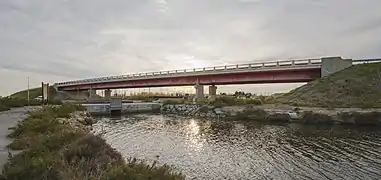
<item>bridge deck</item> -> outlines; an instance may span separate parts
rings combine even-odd
[[[169,78],[174,78],[183,77],[217,75],[232,74],[260,72],[285,71],[296,71],[301,70],[316,69],[321,68],[322,61],[319,57],[319,59],[311,59],[297,60],[281,61],[254,63],[231,65],[220,66],[200,68],[187,69],[177,70],[163,71],[142,73],[130,74],[128,75],[112,76],[96,78],[80,80],[64,82],[54,84],[55,87],[60,88],[75,86],[85,85],[90,84],[99,84],[106,83],[121,82],[143,80],[147,80]],[[359,60],[352,60],[353,64],[365,63],[380,62],[381,59],[363,59]]]
[[[95,78],[57,83],[55,85],[58,87],[63,87],[76,85],[89,84],[112,82],[135,80],[154,79],[175,77],[208,75],[225,74],[245,73],[252,72],[263,72],[285,70],[294,70],[313,69],[320,68],[321,64],[321,59],[308,59],[304,60],[281,61],[273,62],[257,63],[245,64],[231,65],[210,67],[202,68],[198,68],[178,70],[165,71],[142,73],[132,74],[128,75],[114,76]]]

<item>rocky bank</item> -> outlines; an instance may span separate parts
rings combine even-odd
[[[249,120],[273,122],[291,122],[311,124],[332,124],[355,125],[381,125],[381,109],[370,109],[348,108],[338,108],[332,109],[322,108],[296,107],[285,105],[269,105],[253,106],[249,105],[245,106],[230,106],[219,108],[213,106],[191,105],[182,105],[163,105],[160,111],[164,114],[172,114],[197,117],[210,118],[220,118],[232,120]]]

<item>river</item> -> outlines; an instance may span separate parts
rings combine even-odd
[[[174,166],[185,174],[188,179],[330,179],[381,179],[381,129],[370,127],[359,128],[338,126],[331,127],[311,126],[296,124],[273,125],[250,122],[197,119],[186,117],[173,117],[158,115],[137,115],[117,118],[103,118],[93,127],[96,132],[104,132],[103,136],[113,147],[122,153],[126,158],[130,156],[148,160],[158,159],[160,163],[166,163]]]

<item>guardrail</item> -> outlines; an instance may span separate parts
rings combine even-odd
[[[289,67],[293,67],[313,65],[321,65],[321,58],[318,59],[307,59],[299,60],[277,61],[270,62],[252,63],[240,64],[209,67],[200,68],[184,69],[176,70],[160,71],[154,72],[138,73],[125,75],[115,76],[111,76],[95,78],[81,80],[71,81],[58,83],[54,84],[58,87],[63,86],[78,85],[92,83],[99,83],[113,81],[132,80],[130,79],[140,78],[159,77],[161,76],[189,74],[190,75],[195,73],[210,72],[219,72],[239,70],[252,69],[280,68]],[[377,62],[381,62],[381,59],[361,59],[359,60],[352,60],[354,64],[367,63]]]

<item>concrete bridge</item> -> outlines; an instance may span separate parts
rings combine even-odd
[[[89,96],[95,94],[95,90],[105,90],[105,97],[111,97],[111,89],[130,88],[158,87],[175,86],[187,86],[194,85],[196,92],[196,99],[203,99],[204,95],[204,85],[209,85],[209,95],[216,95],[216,85],[241,84],[281,83],[285,83],[308,82],[341,70],[351,66],[355,63],[360,63],[381,61],[381,59],[362,59],[358,60],[346,59],[339,57],[323,57],[325,58],[281,61],[242,64],[199,68],[165,71],[132,74],[126,75],[104,77],[71,81],[56,83],[53,85],[58,91],[75,92],[89,92]]]

